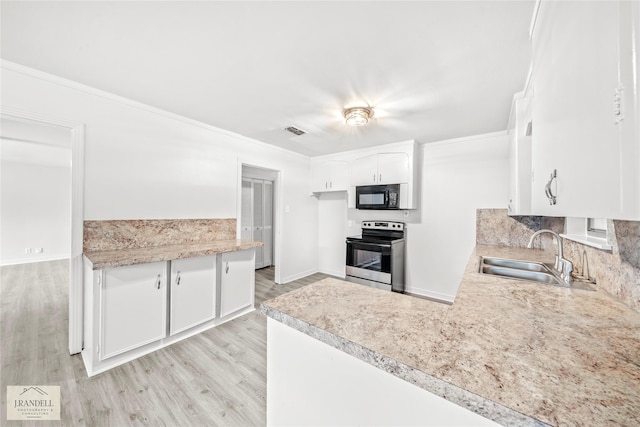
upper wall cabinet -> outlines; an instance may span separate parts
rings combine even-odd
[[[532,182],[532,213],[540,215],[632,219],[640,219],[640,152],[637,110],[638,92],[638,56],[634,54],[634,47],[639,45],[640,6],[635,2],[571,2],[541,1],[532,34],[533,46],[532,83],[533,87]]]
[[[367,156],[353,160],[351,167],[351,185],[365,185],[388,184],[409,183],[411,172],[411,165],[409,153],[400,152],[398,153],[381,153]]]
[[[349,166],[347,161],[343,160],[319,160],[311,162],[311,192],[315,193],[337,191],[346,191],[348,187]]]
[[[508,215],[531,215],[531,164],[532,102],[531,86],[529,85],[527,90],[514,95],[508,131],[509,139],[509,161],[510,171]]]

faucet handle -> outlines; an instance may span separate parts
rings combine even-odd
[[[568,260],[564,260],[563,266],[562,273],[566,282],[570,284],[571,278],[571,274],[573,270],[573,266],[572,262]]]

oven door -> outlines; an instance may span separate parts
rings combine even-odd
[[[391,243],[386,243],[364,242],[363,241],[347,240],[346,267],[346,275],[349,276],[391,285]]]

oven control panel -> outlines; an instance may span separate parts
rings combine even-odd
[[[401,222],[387,221],[362,221],[362,229],[381,230],[400,231],[404,231],[405,223]]]

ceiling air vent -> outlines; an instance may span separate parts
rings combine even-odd
[[[303,135],[307,133],[307,132],[292,126],[285,128],[284,130],[289,132],[297,136]]]

